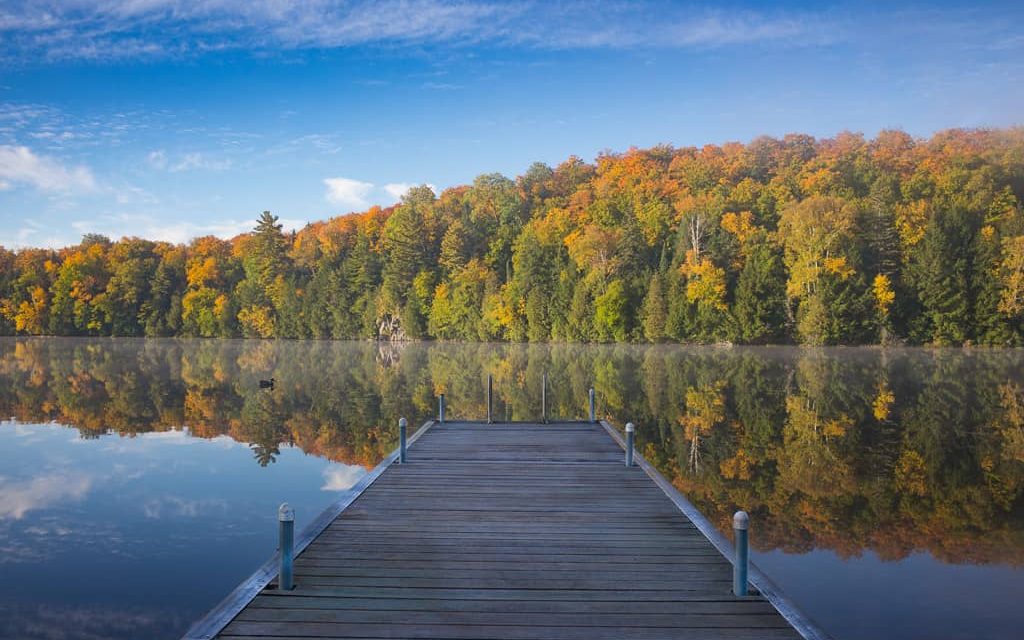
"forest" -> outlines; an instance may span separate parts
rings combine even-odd
[[[799,134],[698,148],[662,146],[598,155],[593,165],[573,156],[554,168],[537,162],[515,179],[492,173],[436,195],[427,185],[411,189],[396,206],[339,216],[286,234],[270,212],[264,212],[250,232],[228,240],[202,236],[183,246],[131,237],[114,241],[96,234],[67,249],[0,249],[0,335],[161,336],[495,341],[982,345],[1024,345],[1024,128],[997,130],[947,130],[924,140],[890,129],[871,139],[851,132],[822,140]]]

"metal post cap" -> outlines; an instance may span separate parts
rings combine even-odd
[[[399,426],[402,427],[406,427],[408,424],[406,418],[402,417],[399,421]]]
[[[628,422],[625,426],[625,430],[627,433],[631,433],[635,431],[635,426],[632,422]]]
[[[735,513],[733,519],[733,528],[736,530],[747,530],[749,526],[749,516],[745,511],[741,510]]]
[[[290,507],[289,503],[282,503],[279,508],[278,513],[278,520],[281,522],[290,522],[294,521],[294,509]]]

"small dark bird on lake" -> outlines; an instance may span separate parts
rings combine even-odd
[[[275,385],[275,378],[271,378],[268,380],[262,380],[264,379],[259,380],[259,389],[273,389]]]

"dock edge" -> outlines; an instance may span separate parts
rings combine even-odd
[[[198,621],[182,636],[181,640],[210,640],[222,631],[278,574],[279,552],[275,552],[273,556],[265,562],[248,578],[239,585],[223,600]],[[302,532],[297,538],[294,545],[294,554],[297,558],[323,531],[393,464],[398,460],[400,449],[396,448],[339,499],[330,505],[311,523]],[[428,420],[407,440],[407,445],[411,445],[428,430],[436,421]]]
[[[751,561],[749,567],[749,581],[758,591],[805,640],[833,640],[831,636],[827,633],[798,608],[794,602],[765,574]],[[638,452],[634,452],[634,464],[642,469],[680,510],[730,563],[735,563],[733,546],[704,515],[656,469]],[[626,444],[621,434],[605,419],[598,421],[609,435],[625,450]]]

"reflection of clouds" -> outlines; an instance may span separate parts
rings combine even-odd
[[[68,554],[79,554],[81,549],[94,547],[103,549],[117,556],[125,541],[114,523],[86,516],[69,523],[66,513],[57,514],[52,511],[45,511],[22,520],[10,519],[0,519],[0,566],[7,564],[55,562],[60,556]],[[0,638],[9,637],[0,632]]]
[[[366,474],[366,470],[362,466],[356,465],[347,465],[339,463],[332,463],[323,470],[323,474],[325,482],[321,489],[323,491],[345,491],[349,489],[354,485]]]
[[[76,478],[60,474],[52,474],[34,478],[26,482],[14,482],[0,475],[0,519],[9,518],[19,520],[29,511],[48,507],[66,499],[82,499],[92,486],[92,478],[84,475]]]
[[[227,507],[226,501],[222,499],[211,499],[189,500],[174,496],[165,496],[149,500],[142,506],[145,517],[152,519],[159,519],[163,517],[196,517],[210,513],[214,511],[223,512]]]
[[[154,606],[150,607],[92,604],[86,606],[66,604],[49,603],[36,605],[0,604],[0,638],[38,638],[42,640],[96,640],[115,637],[150,638],[167,636],[168,629],[183,629],[188,623],[187,617],[179,611]]]
[[[156,445],[204,445],[215,444],[222,448],[229,448],[244,447],[245,443],[239,443],[229,436],[221,435],[210,438],[197,437],[188,429],[174,429],[165,431],[154,431],[136,434],[120,434],[108,433],[109,438],[105,443],[105,450],[120,452],[130,452],[138,450],[145,443],[152,443]],[[118,438],[114,439],[115,434]]]

